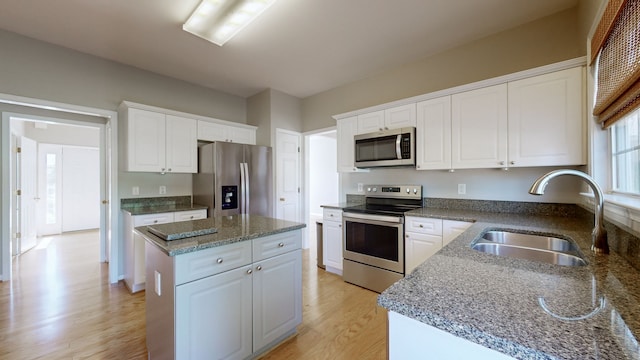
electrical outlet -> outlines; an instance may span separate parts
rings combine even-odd
[[[462,195],[466,194],[466,184],[458,184],[458,194]]]
[[[358,192],[363,192],[363,185],[362,183],[358,183],[357,186]]]
[[[132,189],[132,195],[139,195],[139,186],[133,186]]]
[[[160,186],[159,189],[159,194],[166,194],[166,186]]]

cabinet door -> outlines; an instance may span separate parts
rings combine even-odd
[[[140,109],[130,108],[127,115],[127,171],[146,172],[162,172],[165,167],[166,161],[165,155],[166,141],[165,114],[163,114]]]
[[[415,268],[442,248],[442,236],[418,233],[410,232],[405,232],[405,270],[406,274],[410,274]]]
[[[583,68],[579,67],[512,82],[508,83],[509,111],[509,118],[508,122],[509,132],[509,166],[534,166],[579,165],[586,163],[585,152],[586,137],[584,124],[585,120],[583,112],[584,104],[583,80],[584,75]]]
[[[506,166],[507,156],[507,84],[493,86],[452,95],[452,165],[453,169],[478,168],[496,168]]]
[[[203,210],[198,210],[184,211],[176,212],[174,216],[174,221],[178,222],[179,221],[188,221],[193,220],[202,219],[206,218],[207,212],[206,214],[207,209],[201,209]]]
[[[468,222],[449,220],[443,220],[442,232],[443,234],[443,246],[445,246],[462,233],[469,227],[473,224]]]
[[[256,145],[256,135],[255,137],[256,131],[253,129],[248,129],[237,127],[229,127],[228,129],[229,141],[237,143]]]
[[[250,267],[243,267],[177,286],[175,292],[175,338],[176,344],[175,359],[244,359],[252,354],[252,275],[247,273]]]
[[[414,103],[387,109],[385,111],[385,129],[390,129],[408,127],[416,127],[416,104]]]
[[[174,221],[174,215],[173,211],[168,213],[160,213],[144,215],[137,215],[133,217],[133,226],[136,227],[148,225],[161,224],[169,223]]]
[[[228,130],[228,126],[221,124],[199,120],[197,126],[197,139],[207,141],[229,141]]]
[[[342,222],[324,221],[323,226],[323,252],[325,265],[329,271],[333,270],[338,273],[341,274],[343,266],[343,253],[342,255],[343,241],[342,239],[343,235]]]
[[[385,124],[385,114],[384,110],[363,114],[357,116],[357,134],[363,134],[367,133],[380,131],[384,130]]]
[[[345,118],[337,121],[337,158],[338,172],[356,172],[361,170],[355,167],[355,157],[354,153],[355,151],[354,136],[357,132],[358,119],[355,117]]]
[[[302,322],[302,260],[301,250],[296,250],[291,252],[254,263],[253,270],[253,346],[254,352],[259,351],[265,346],[292,330]]]
[[[416,167],[418,170],[451,169],[451,96],[447,96],[425,101],[417,103],[416,140]]]
[[[197,173],[197,122],[196,120],[167,115],[166,118],[166,131],[167,136],[166,143],[166,164],[167,172],[178,173]]]

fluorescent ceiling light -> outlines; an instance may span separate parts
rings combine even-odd
[[[220,46],[224,44],[276,1],[274,0],[202,0],[183,26],[184,30]]]

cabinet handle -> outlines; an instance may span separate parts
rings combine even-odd
[[[190,215],[190,219],[194,219],[194,218],[193,214],[191,217]]]
[[[170,168],[168,168],[168,172],[171,172],[173,170]]]
[[[341,223],[340,225],[339,223],[338,227],[342,227]]]
[[[218,265],[219,264],[223,263],[223,258],[218,258],[217,261]]]
[[[278,244],[278,247],[284,247],[284,243],[282,242]]]
[[[503,161],[502,161],[498,164],[503,165],[506,163]]]
[[[158,223],[158,220],[154,220],[153,223]]]
[[[261,270],[262,270],[261,264],[260,266],[259,264],[256,268],[256,270],[260,271]]]
[[[407,235],[404,236],[407,238],[411,237],[407,234]]]
[[[330,217],[334,217],[334,214],[330,214]]]
[[[515,161],[511,161],[510,163],[511,165],[515,165]]]
[[[248,274],[252,274],[253,270],[252,272],[252,269],[249,269],[245,272]]]
[[[423,224],[419,224],[419,227],[422,228],[424,227]]]

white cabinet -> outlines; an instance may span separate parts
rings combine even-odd
[[[472,224],[467,222],[429,218],[407,216],[405,219],[405,273],[408,275],[419,265],[437,252],[445,246],[452,240],[467,229]]]
[[[441,169],[451,169],[451,95],[438,98],[417,103],[416,140],[416,169],[422,170]]]
[[[337,121],[337,160],[338,172],[364,172],[369,170],[367,169],[359,169],[355,167],[355,150],[354,135],[358,134],[357,133],[358,119],[355,115],[354,117],[346,118]]]
[[[243,359],[253,357],[292,335],[302,320],[302,237],[301,230],[287,232],[185,254],[169,257],[154,246],[147,246],[146,251],[150,266],[147,271],[152,279],[154,291],[147,295],[147,344],[150,358],[157,356],[180,359],[210,359],[214,354],[216,359]],[[149,326],[157,321],[163,321],[163,327]],[[154,282],[160,278],[160,286]]]
[[[584,92],[583,87],[584,69],[579,67],[516,81],[508,83],[508,110],[509,166],[533,166],[578,165],[586,163],[585,149],[584,102]]]
[[[246,359],[252,352],[252,276],[248,272],[251,268],[247,266],[178,286],[175,290],[175,313],[176,341],[175,359],[207,359],[214,355],[216,359]]]
[[[198,125],[197,136],[198,140],[211,141],[218,141],[231,142],[255,145],[256,143],[256,128],[251,126],[243,127],[239,125],[230,125],[219,123],[199,120]]]
[[[126,171],[166,173],[197,173],[197,126],[195,120],[131,107],[123,107],[122,114],[125,141]]]
[[[443,247],[448,244],[472,225],[472,223],[463,221],[447,220],[443,220],[442,229]]]
[[[460,93],[452,95],[452,121],[452,168],[456,169],[479,168],[496,168],[506,166],[507,158],[507,84],[498,85]]]
[[[399,106],[387,109],[359,115],[357,117],[357,133],[360,134],[405,127],[416,127],[416,104],[406,104],[408,105]]]
[[[323,247],[324,263],[327,271],[341,275],[342,275],[343,263],[343,239],[342,216],[342,210],[327,208],[323,208]]]
[[[123,217],[124,219],[124,248],[125,260],[124,267],[125,273],[124,280],[126,285],[132,293],[140,291],[145,289],[146,278],[145,271],[145,256],[144,239],[133,231],[135,227],[169,223],[176,221],[192,220],[206,218],[206,209],[180,212],[172,212],[132,216],[129,212],[125,212]]]

